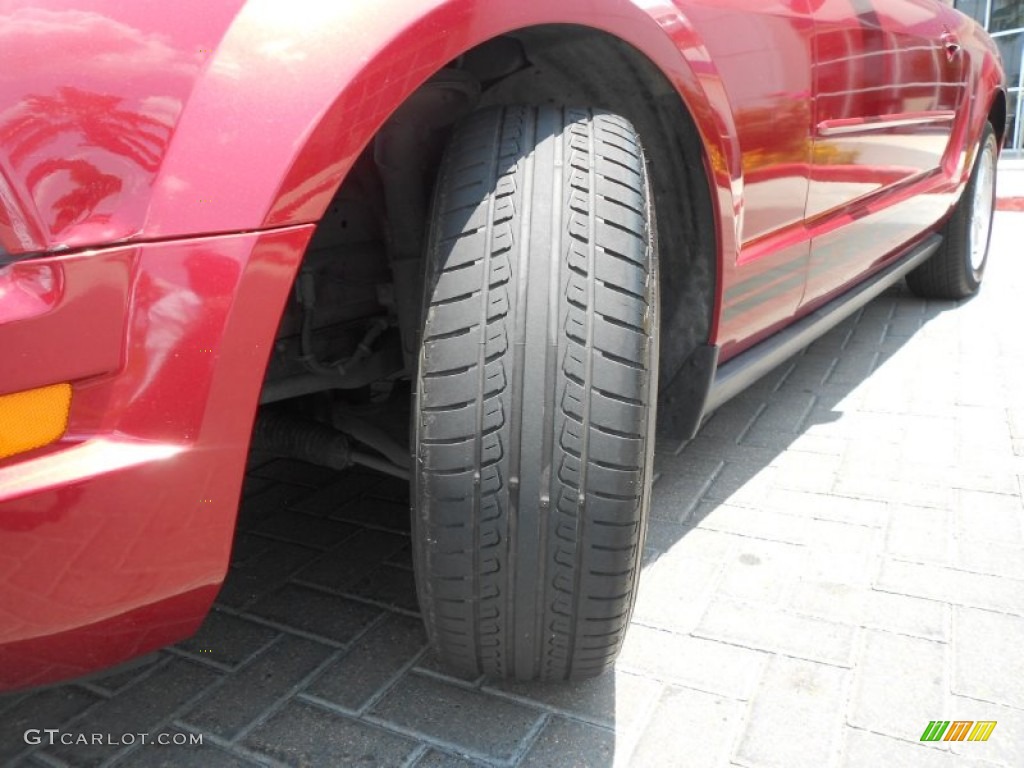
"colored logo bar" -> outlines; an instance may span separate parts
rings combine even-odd
[[[997,724],[997,721],[930,721],[920,740],[929,742],[942,741],[987,741]]]

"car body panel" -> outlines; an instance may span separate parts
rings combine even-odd
[[[0,207],[0,242],[9,253],[74,248],[127,240],[141,236],[154,187],[191,91],[202,75],[242,1],[170,4],[94,2],[76,3],[51,1],[5,3],[0,16],[0,202],[9,203]]]
[[[935,228],[964,187],[976,141],[1003,76],[987,36],[952,11],[935,11],[956,28],[965,51],[963,104],[957,121],[934,120],[951,130],[936,168],[936,135],[914,123],[927,155],[923,165],[897,179],[877,158],[837,177],[821,170],[829,131],[871,111],[819,114],[811,105],[820,22],[812,17],[819,0],[396,0],[385,3],[252,0],[137,5],[109,0],[12,0],[0,12],[0,247],[0,260],[0,281],[0,394],[68,380],[74,387],[68,434],[53,445],[0,462],[0,687],[21,687],[81,674],[180,639],[200,624],[226,572],[253,416],[278,318],[316,222],[379,127],[427,78],[465,51],[496,36],[539,24],[578,24],[613,34],[646,56],[675,88],[700,133],[715,218],[719,276],[709,343],[719,346],[723,362],[882,265],[889,253],[877,245],[853,273],[842,266],[852,224],[902,226],[894,241]],[[828,199],[835,184],[839,199],[806,220],[805,207],[817,188]],[[949,105],[910,104],[893,115],[941,112]],[[750,76],[751,66],[766,55],[773,64]],[[897,0],[928,9],[933,0]],[[869,190],[850,192],[866,176]]]
[[[122,246],[101,252],[48,256],[30,263],[63,274],[64,289],[52,312],[74,312],[79,302],[108,302],[122,313],[124,333],[114,347],[125,354],[115,369],[98,349],[89,376],[75,381],[68,431],[59,442],[0,464],[0,687],[22,687],[88,671],[166,645],[193,631],[206,613],[226,573],[248,443],[263,373],[280,312],[313,227],[309,225],[266,232]],[[18,345],[19,322],[0,323],[0,349]],[[131,298],[114,303],[120,290]]]
[[[249,230],[318,220],[353,161],[383,121],[429,76],[473,46],[514,29],[541,24],[576,23],[611,32],[644,52],[680,90],[712,152],[715,175],[728,190],[739,173],[740,156],[727,100],[698,35],[674,5],[656,0],[569,0],[559,3],[464,0],[394,0],[386,4],[298,2],[286,5],[265,1],[214,3],[219,13],[210,16],[207,4],[193,0],[126,16],[125,5],[107,0],[74,3],[15,0],[2,18],[6,39],[20,39],[40,25],[38,17],[56,18],[61,49],[85,48],[78,29],[94,18],[97,28],[112,27],[109,43],[96,34],[84,54],[52,74],[47,46],[37,44],[0,50],[6,81],[0,81],[0,168],[6,181],[3,199],[18,201],[19,223],[0,223],[0,240],[9,252],[75,248],[118,241]],[[97,169],[76,177],[66,166],[71,146]],[[68,113],[68,120],[47,132],[19,130],[30,115],[44,123]],[[189,33],[173,37],[154,30],[179,28],[181,18],[190,18]],[[102,61],[104,70],[94,73],[86,62]],[[700,77],[688,61],[702,62]],[[97,199],[109,186],[119,192]],[[88,84],[103,82],[102,95]]]
[[[942,187],[950,181],[942,169],[946,153],[958,151],[952,142],[955,115],[966,106],[966,53],[949,55],[946,46],[956,38],[944,15],[936,15],[930,0],[913,0],[885,5],[853,0],[823,0],[817,12],[816,63],[815,165],[807,212],[808,220],[822,220],[838,214],[843,226],[814,233],[812,261],[802,304],[810,304],[846,286],[875,265],[876,261],[921,234],[947,213],[954,198]],[[864,237],[871,237],[872,247],[863,248]]]
[[[736,233],[737,248],[721,253],[722,295],[716,339],[729,348],[753,337],[766,326],[787,321],[794,313],[802,296],[811,246],[802,226],[811,175],[812,121],[813,23],[806,0],[776,0],[755,4],[734,0],[719,2],[679,2],[700,33],[717,72],[734,118],[737,142],[741,157],[739,175],[732,181],[733,203],[737,208]]]

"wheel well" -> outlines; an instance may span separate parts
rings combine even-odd
[[[990,110],[988,119],[992,125],[995,132],[1000,149],[1003,145],[1007,124],[1007,103],[1005,94],[1001,89],[996,91],[992,106]]]
[[[364,387],[370,375],[393,380],[413,373],[421,318],[422,248],[440,153],[455,120],[475,108],[508,104],[590,106],[619,114],[631,120],[642,140],[651,177],[659,247],[662,339],[659,383],[662,389],[681,380],[686,361],[709,341],[718,277],[717,227],[701,137],[677,90],[640,51],[607,33],[575,25],[546,25],[517,31],[476,46],[442,69],[400,106],[367,147],[335,195],[318,227],[282,322],[264,388],[264,403],[319,391]],[[363,341],[373,332],[375,356],[368,356]],[[381,334],[381,323],[390,316],[392,329]],[[337,381],[336,370],[344,371],[344,383]]]

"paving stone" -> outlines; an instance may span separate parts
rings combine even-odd
[[[414,574],[409,570],[384,565],[372,571],[346,591],[349,594],[368,600],[412,612],[418,612],[419,608],[415,585]]]
[[[968,405],[957,409],[957,436],[962,455],[967,456],[975,449],[987,450],[996,445],[1007,445],[1010,438],[1010,431],[1005,408]]]
[[[622,667],[649,677],[739,699],[749,698],[755,689],[764,661],[764,654],[757,651],[686,635],[681,635],[641,626],[632,626],[627,636],[620,661]]]
[[[385,564],[390,565],[410,571],[414,570],[413,556],[411,543],[407,540],[404,546],[394,553],[388,556],[385,560]]]
[[[787,447],[794,435],[799,433],[801,427],[814,405],[817,397],[813,394],[804,392],[787,392],[770,400],[739,442],[750,445],[777,446]]]
[[[846,498],[823,493],[795,490],[785,487],[771,489],[764,501],[765,508],[788,514],[815,519],[854,524],[860,526],[881,527],[886,524],[889,514],[889,507],[886,503],[861,499]]]
[[[659,463],[656,459],[656,466],[660,464],[661,480],[652,492],[651,518],[680,522],[687,522],[697,504],[706,493],[724,465],[721,459],[715,459],[691,453],[685,453],[680,456],[671,456]]]
[[[860,410],[845,401],[833,405],[830,409],[812,413],[812,418],[820,424],[827,425],[829,434],[837,435],[850,440],[852,445],[861,445],[866,443],[881,450],[886,443],[899,444],[907,430],[904,416]]]
[[[938,641],[949,641],[949,606],[938,602],[868,589],[861,613],[863,626]]]
[[[864,634],[864,644],[857,666],[857,675],[847,721],[850,725],[911,741],[919,739],[923,730],[922,716],[930,714],[937,718],[944,712],[945,692],[947,688],[945,656],[947,645],[941,643],[868,629]]]
[[[875,586],[881,590],[969,606],[1014,613],[1019,615],[1024,614],[1024,582],[925,564],[910,563],[887,559],[883,564]]]
[[[752,537],[795,544],[811,544],[839,550],[872,551],[880,547],[879,531],[868,527],[823,520],[806,519],[757,506],[737,506],[731,499],[730,502],[716,505],[705,513],[701,509],[704,503],[697,508],[702,520],[700,527]]]
[[[233,751],[229,751],[212,743],[210,739],[204,737],[202,745],[189,742],[178,744],[171,743],[163,745],[155,743],[139,746],[116,761],[117,768],[254,768],[261,764],[248,759]],[[191,738],[197,735],[183,729],[172,726],[160,729],[169,739],[182,738]]]
[[[1016,485],[1012,466],[1002,460],[1007,456],[1013,456],[1012,444],[1005,452],[991,452],[986,456],[972,451],[969,455],[971,464],[961,459],[959,464],[954,467],[948,480],[949,484],[962,493],[981,493],[989,495],[1016,495]],[[1019,541],[1020,534],[1019,526],[1016,535]]]
[[[733,549],[747,539],[735,535],[718,531],[658,520],[650,520],[647,531],[646,547],[655,551],[660,555],[670,553],[675,557],[699,559],[716,564],[732,553]]]
[[[956,544],[955,566],[959,569],[998,576],[1024,581],[1024,547],[1005,544],[1000,542],[967,540],[958,540]]]
[[[881,355],[880,346],[872,347],[862,344],[846,345],[842,350],[837,350],[836,367],[830,374],[826,383],[829,388],[849,389],[859,385],[878,368]]]
[[[870,476],[891,481],[902,477],[904,466],[904,455],[902,442],[883,442],[872,444],[866,440],[852,442],[842,461],[842,472],[844,476]]]
[[[953,629],[955,642],[953,692],[959,694],[1024,709],[1024,654],[1024,618],[968,608],[955,608],[953,618]]]
[[[680,632],[689,632],[696,626],[711,600],[721,565],[684,556],[674,552],[670,555],[660,558],[643,569],[633,617],[634,621]]]
[[[290,702],[256,728],[244,739],[244,745],[290,765],[306,765],[345,766],[354,765],[377,766],[400,766],[417,746],[413,740],[343,716],[331,713],[302,702]]]
[[[764,408],[764,404],[754,399],[739,397],[711,415],[698,434],[686,447],[686,451],[699,450],[703,442],[714,440],[715,454],[719,454],[721,444],[737,444],[740,438],[753,424]]]
[[[181,718],[185,723],[229,739],[234,738],[240,731],[259,717],[276,701],[290,692],[329,658],[333,649],[303,638],[285,635],[273,644],[268,650],[236,672],[221,685],[211,690]]]
[[[506,700],[450,685],[431,677],[409,674],[370,710],[373,717],[385,723],[477,753],[503,760],[511,759],[539,719],[540,712]]]
[[[343,507],[359,499],[388,481],[378,473],[364,472],[357,470],[349,470],[342,475],[341,479],[305,496],[302,500],[290,506],[297,511],[325,516],[333,516]]]
[[[847,472],[840,474],[833,489],[833,493],[842,496],[941,509],[949,509],[953,503],[954,491],[951,487],[943,485],[934,485],[903,479],[892,479],[880,478],[877,473],[863,472],[855,474]]]
[[[250,611],[254,615],[302,630],[341,643],[349,642],[383,614],[378,608],[298,585],[288,584],[255,604]]]
[[[251,481],[267,484],[260,491],[244,496],[239,512],[239,529],[247,531],[253,529],[268,518],[288,509],[290,505],[297,502],[312,492],[305,486],[283,482],[269,478],[250,476]]]
[[[683,688],[668,688],[662,696],[632,756],[631,764],[639,766],[684,766],[688,768],[725,765],[737,737],[743,718],[744,706],[741,702],[707,693]]]
[[[729,461],[721,470],[704,495],[704,500],[726,504],[736,507],[758,507],[766,496],[775,485],[775,476],[779,473],[776,468],[766,464]],[[693,515],[699,514],[699,508],[695,508]]]
[[[788,595],[784,608],[789,612],[842,624],[860,625],[868,591],[863,587],[831,582],[800,580]]]
[[[810,343],[797,359],[801,359],[805,357],[823,356],[828,359],[836,359],[850,343],[854,332],[861,322],[858,314],[841,323],[832,330]],[[871,309],[870,304],[860,311],[863,312]],[[888,324],[888,313],[886,321]]]
[[[616,753],[616,731],[559,717],[553,717],[545,726],[539,737],[522,760],[516,764],[522,768],[552,768],[556,766],[570,768],[589,768],[593,766],[611,765]]]
[[[165,655],[160,652],[155,652],[145,656],[130,660],[123,665],[117,667],[108,673],[89,678],[88,683],[91,688],[100,690],[108,694],[113,694],[131,685],[140,679],[150,671],[154,665],[165,659]]]
[[[458,681],[462,683],[479,684],[482,676],[453,671],[443,664],[432,649],[428,649],[416,664],[415,669],[430,676],[453,681]]]
[[[399,501],[392,499],[382,498],[378,495],[385,486],[375,488],[373,496],[364,496],[350,504],[340,507],[332,516],[337,519],[377,528],[406,533],[410,530],[410,509],[408,501]]]
[[[657,698],[663,686],[653,680],[616,669],[597,678],[575,682],[535,683],[498,682],[485,686],[484,690],[515,698],[525,704],[540,707],[623,732],[630,731],[644,711],[647,703]]]
[[[866,587],[871,585],[876,577],[881,564],[881,555],[873,551],[839,550],[821,546],[817,547],[809,547],[803,574],[804,579],[821,582]]]
[[[714,602],[709,608],[695,632],[699,636],[753,648],[782,653],[806,659],[846,666],[850,665],[856,631],[854,627],[784,612],[779,610],[722,598]]]
[[[956,513],[957,534],[960,540],[1002,543],[1006,545],[1024,546],[1024,508],[1018,496],[960,490],[957,492]]]
[[[467,757],[457,756],[435,749],[429,749],[415,764],[415,768],[480,768],[488,764]]]
[[[692,450],[690,441],[685,441],[677,446],[678,450],[669,450],[660,443],[656,446],[655,463],[655,469],[671,478],[682,476],[694,476],[710,480],[720,470],[724,462],[720,457],[704,455]]]
[[[375,530],[361,529],[358,533],[329,552],[312,561],[295,576],[295,580],[316,585],[336,591],[343,591],[365,577],[367,571],[408,545],[408,537],[397,533]]]
[[[206,620],[194,636],[178,644],[177,648],[203,660],[210,660],[234,668],[263,648],[279,634],[276,630],[214,609],[209,615]]]
[[[945,468],[955,467],[957,463],[957,444],[954,433],[954,423],[951,419],[934,416],[924,421],[918,421],[912,429],[904,433],[900,446],[904,458],[913,461],[917,466]]]
[[[808,430],[796,436],[790,445],[790,449],[808,453],[816,453],[833,456],[841,456],[849,449],[850,441],[844,438],[837,436],[813,433]]]
[[[410,519],[409,511],[411,507],[410,484],[406,481],[394,477],[386,476],[382,482],[365,495],[369,498],[393,502],[405,510],[404,518],[407,529]],[[407,419],[405,424],[400,429],[406,429]]]
[[[115,741],[119,740],[122,734],[152,733],[167,716],[212,685],[218,678],[217,673],[185,659],[172,658],[147,677],[112,698],[100,702],[91,708],[85,716],[67,727],[66,732],[76,734],[112,734]],[[77,744],[48,746],[44,751],[76,766],[97,766],[125,748],[118,744],[85,745]]]
[[[356,533],[359,529],[352,525],[322,517],[289,510],[284,510],[270,515],[249,528],[252,532],[317,549],[328,549]]]
[[[362,708],[426,647],[426,638],[422,623],[419,619],[396,615],[391,615],[360,638],[348,653],[330,665],[305,689],[307,693],[354,711]]]
[[[802,544],[805,538],[803,530],[806,521],[796,517],[760,508],[756,505],[750,506],[738,506],[733,503],[715,502],[702,502],[699,509],[699,528],[742,536],[791,543]]]
[[[792,358],[793,365],[788,369],[787,373],[778,388],[780,392],[813,392],[822,387],[831,375],[838,361],[837,354],[841,354],[841,349],[834,352],[819,347],[814,350],[808,350],[804,353]]]
[[[279,458],[263,464],[250,473],[256,476],[268,478],[283,482],[306,486],[312,488],[320,488],[338,480],[340,474],[336,470],[307,463],[299,460]]]
[[[23,760],[19,760],[16,764],[17,768],[53,768],[54,765],[64,765],[52,757],[47,756],[41,752],[37,752],[31,754]]]
[[[1012,438],[1019,439],[1024,439],[1024,408],[1016,407],[1010,407],[1006,409],[1008,427]]]
[[[719,594],[764,605],[779,603],[797,584],[807,556],[807,548],[796,545],[748,539],[724,565],[717,589]]]
[[[773,461],[772,465],[778,470],[774,478],[775,490],[785,490],[798,493],[817,494],[828,494],[833,486],[842,462],[841,457],[835,456],[800,452],[790,447]]]
[[[893,505],[890,511],[890,517],[885,542],[885,551],[889,556],[923,563],[952,564],[955,550],[954,537],[953,516],[951,511],[931,508],[902,505]]]
[[[703,427],[695,439],[687,443],[679,458],[698,457],[717,462],[725,461],[740,468],[756,469],[769,467],[778,457],[780,452],[779,448],[767,447],[737,443],[735,439],[724,437],[707,437]],[[746,474],[735,474],[730,484],[735,491],[739,487],[738,483]],[[743,403],[733,399],[726,408],[731,409]],[[720,478],[721,472],[716,474],[716,480],[729,478]]]
[[[847,671],[831,666],[777,655],[770,660],[750,710],[736,753],[739,762],[746,765],[786,768],[821,768],[834,764],[839,752],[842,728],[841,707],[846,695]]]
[[[72,686],[62,687],[31,693],[23,698],[0,718],[0,765],[30,747],[23,738],[27,729],[49,729],[60,728],[73,718],[83,712],[99,700],[99,696],[88,691]]]
[[[247,534],[237,535],[230,567],[223,586],[217,598],[219,604],[238,609],[249,604],[283,584],[290,575],[309,562],[319,553],[314,550],[296,545]]]
[[[885,766],[885,768],[963,768],[964,762],[950,753],[922,743],[913,743],[882,735],[854,728],[847,728],[841,764],[844,768],[864,768],[864,766]],[[927,725],[927,718],[922,722],[921,732]]]

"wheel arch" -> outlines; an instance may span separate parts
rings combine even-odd
[[[988,111],[988,120],[992,125],[995,132],[1000,151],[1004,145],[1007,126],[1007,99],[1005,91],[1001,88],[997,88],[994,93],[990,101],[990,107]]]
[[[472,48],[509,33],[537,40],[561,34],[575,39],[590,33],[617,49],[616,64],[643,78],[644,88],[655,84],[665,103],[658,107],[648,98],[648,123],[656,125],[674,108],[680,121],[676,133],[690,133],[699,143],[700,157],[689,157],[680,164],[652,163],[665,201],[681,180],[664,172],[704,174],[706,197],[700,204],[715,226],[688,229],[701,235],[711,230],[712,240],[699,280],[703,297],[699,314],[681,282],[683,269],[673,269],[671,254],[663,263],[669,300],[691,308],[680,318],[669,305],[664,315],[672,333],[688,331],[690,336],[666,362],[662,379],[665,383],[682,364],[690,348],[713,337],[720,298],[720,259],[735,250],[735,200],[733,180],[741,178],[739,149],[731,110],[713,64],[695,29],[673,3],[623,3],[612,0],[567,0],[561,3],[519,2],[483,3],[478,0],[438,0],[425,9],[416,0],[401,0],[384,10],[360,4],[312,4],[301,13],[266,15],[266,4],[247,3],[227,33],[190,98],[155,188],[146,226],[146,237],[166,237],[186,230],[207,232],[268,228],[318,221],[358,158],[382,126],[426,80]],[[220,141],[215,159],[210,152],[210,125],[230,126],[250,117],[267,130],[238,130],[235,141]],[[662,248],[669,255],[685,242],[674,216],[662,216]],[[593,89],[607,108],[615,109],[626,89],[608,87]],[[579,47],[578,65],[602,63]],[[603,85],[577,69],[574,74],[591,86]],[[275,108],[269,118],[261,105],[272,102]],[[230,207],[216,204],[232,196]],[[657,129],[669,137],[672,126]]]

